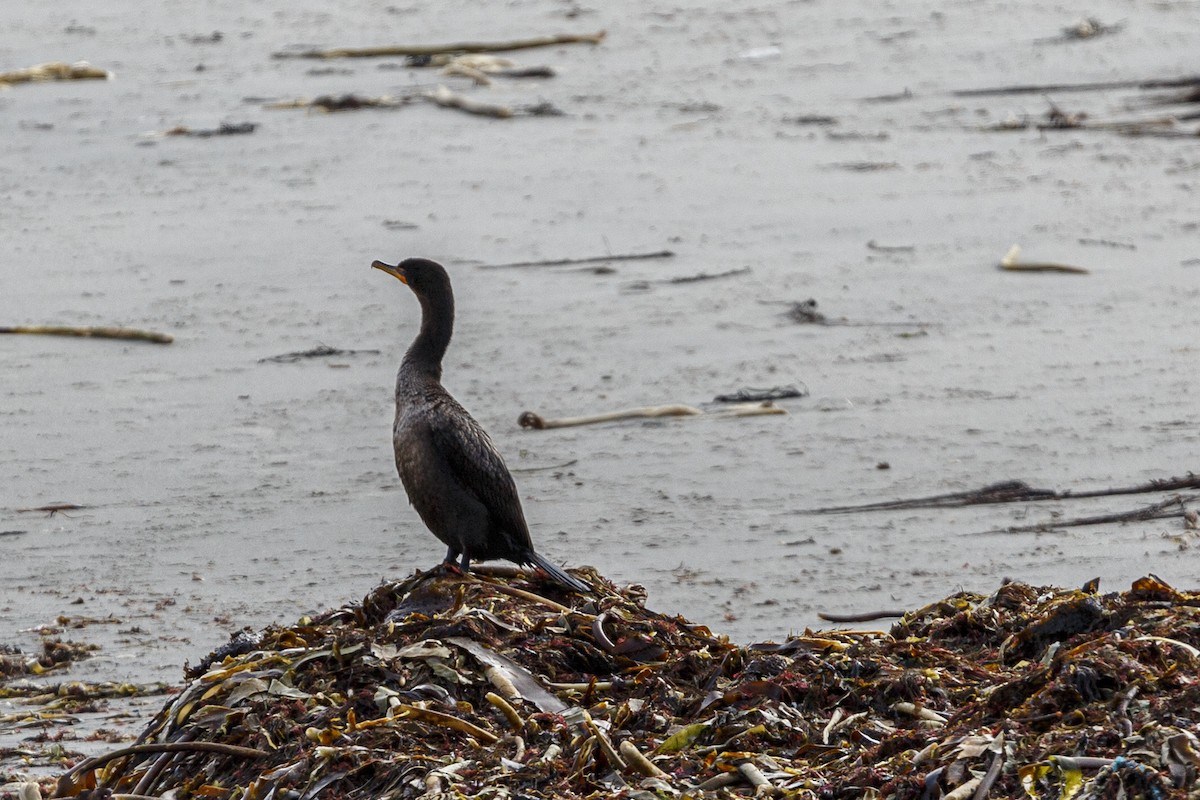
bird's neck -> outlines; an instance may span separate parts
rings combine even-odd
[[[448,347],[453,332],[454,312],[453,298],[447,297],[436,301],[421,296],[422,319],[420,331],[405,355],[403,365],[407,370],[428,375],[439,381],[442,373],[442,361]]]

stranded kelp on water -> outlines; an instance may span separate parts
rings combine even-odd
[[[459,574],[439,569],[380,586],[360,603],[234,640],[190,671],[188,683],[156,715],[134,745],[78,764],[58,781],[59,797],[121,795],[226,798],[608,797],[1017,798],[1180,798],[1194,796],[1200,756],[1194,709],[1200,706],[1200,593],[1182,593],[1153,578],[1140,579],[1126,592],[1101,594],[1094,585],[1071,591],[1008,583],[989,596],[961,592],[907,614],[889,631],[810,631],[779,643],[737,647],[705,628],[646,609],[641,587],[619,588],[588,571],[578,571],[594,588],[585,599],[548,582]]]

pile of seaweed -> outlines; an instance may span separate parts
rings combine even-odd
[[[797,796],[823,798],[1194,797],[1200,749],[1196,736],[1200,689],[1200,594],[1180,593],[1155,577],[1142,578],[1127,592],[1100,594],[1094,584],[1070,591],[1007,583],[990,596],[962,592],[905,615],[890,631],[811,630],[783,642],[738,646],[700,626],[645,609],[642,587],[618,588],[588,569],[576,572],[596,588],[592,596],[568,595],[533,578],[450,574],[440,568],[376,588],[363,601],[293,625],[238,636],[188,672],[189,682],[163,707],[134,744],[78,764],[58,779],[58,797],[159,796],[224,799],[481,797],[508,798]]]

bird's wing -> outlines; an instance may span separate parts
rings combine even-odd
[[[483,429],[460,405],[453,413],[436,415],[430,420],[432,441],[461,487],[473,495],[486,507],[496,526],[510,535],[517,550],[533,548],[515,484],[500,454]]]

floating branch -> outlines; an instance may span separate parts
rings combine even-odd
[[[326,112],[333,112],[371,108],[399,108],[412,102],[416,98],[412,96],[396,97],[387,95],[374,97],[363,96],[354,94],[344,94],[339,96],[325,95],[310,99],[306,98],[278,101],[267,104],[263,107],[271,109],[311,108]]]
[[[65,336],[133,340],[164,344],[173,343],[173,336],[166,334],[129,328],[111,327],[42,326],[2,326],[0,330],[0,334],[21,334]]]
[[[674,257],[675,253],[669,250],[651,252],[589,257],[503,263],[499,264],[481,265],[482,269],[516,268],[576,265],[582,264],[655,259]]]
[[[1066,84],[1034,84],[1016,85],[953,91],[951,96],[964,97],[1027,94],[1038,94],[1089,91],[1100,91],[1120,89],[1138,89],[1143,90],[1185,87],[1200,84],[1200,76],[1182,78],[1141,81],[1121,81]]]
[[[502,119],[514,117],[515,111],[511,107],[480,102],[454,92],[443,86],[439,85],[434,91],[423,94],[424,98],[441,107],[458,109],[468,113]]]
[[[320,345],[309,350],[292,352],[259,359],[257,363],[292,363],[304,359],[320,358],[334,356],[379,355],[381,351],[376,349],[352,350],[345,350],[324,345]]]
[[[854,513],[866,511],[918,509],[923,508],[954,508],[974,505],[1055,500],[1082,499],[1194,489],[1200,489],[1200,475],[1188,473],[1186,477],[1175,477],[1151,481],[1133,486],[1075,492],[1036,489],[1019,480],[1000,482],[988,485],[976,490],[852,506],[829,507],[806,510],[798,513],[809,514]]]
[[[525,411],[518,417],[518,424],[523,428],[530,428],[538,430],[576,426],[634,419],[668,417],[691,417],[718,418],[786,414],[786,410],[769,402],[737,405],[707,413],[698,408],[681,404],[641,407],[583,416],[554,419],[547,419],[532,411]]]
[[[743,267],[732,269],[718,273],[700,273],[693,275],[676,277],[662,280],[661,283],[676,284],[691,283],[741,275],[751,273],[750,267]]]
[[[466,42],[437,45],[403,45],[366,48],[343,48],[324,50],[285,51],[272,54],[276,58],[301,58],[322,59],[345,58],[370,58],[404,56],[430,56],[442,54],[501,52],[580,43],[597,45],[605,39],[606,31],[593,34],[562,34],[518,40],[491,42]]]
[[[1060,528],[1089,526],[1104,524],[1134,522],[1186,516],[1188,512],[1186,504],[1200,500],[1200,495],[1176,495],[1161,502],[1129,511],[1108,514],[1066,519],[1056,519],[1031,525],[1013,526],[980,532],[982,534],[1007,533],[1045,532]]]
[[[63,62],[51,62],[9,72],[0,72],[0,85],[13,85],[23,83],[62,80],[107,80],[112,76],[108,71],[96,68],[84,61],[73,64],[67,64]]]
[[[1020,245],[1014,244],[1000,261],[1000,268],[1007,271],[1034,272],[1053,272],[1075,274],[1089,274],[1088,270],[1084,268],[1052,262],[1019,262],[1021,250]]]

